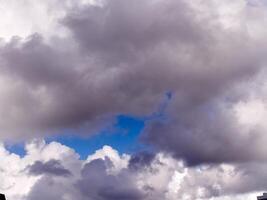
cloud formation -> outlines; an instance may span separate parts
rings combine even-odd
[[[59,161],[57,160],[52,159],[44,163],[40,161],[37,161],[33,164],[29,166],[28,167],[28,171],[30,175],[40,175],[44,174],[57,176],[61,176],[66,177],[71,175],[71,172],[63,167]]]
[[[142,141],[153,146],[156,154],[119,155],[114,149],[106,146],[84,161],[80,160],[74,150],[56,143],[31,142],[26,147],[27,155],[22,158],[8,152],[2,145],[0,151],[3,158],[0,163],[1,189],[7,192],[10,199],[34,200],[41,196],[45,199],[97,199],[101,200],[110,199],[148,200],[167,199],[195,199],[228,198],[223,196],[252,192],[267,189],[264,185],[266,160],[266,130],[265,119],[267,115],[266,102],[267,91],[266,82],[266,28],[267,18],[266,5],[261,1],[231,0],[168,0],[129,1],[121,0],[107,0],[88,3],[65,1],[60,5],[51,0],[44,8],[55,7],[63,12],[59,15],[53,16],[51,24],[46,27],[64,28],[64,35],[41,30],[25,38],[14,37],[9,41],[0,41],[0,139],[16,140],[43,137],[70,131],[79,134],[91,135],[110,124],[117,114],[148,116],[156,110],[164,94],[171,91],[172,97],[164,112],[165,118],[149,121],[142,136]],[[29,172],[38,176],[29,176]]]
[[[267,176],[266,171],[266,163],[242,164],[237,164],[203,165],[200,167],[188,167],[180,160],[176,160],[162,153],[156,154],[150,164],[144,165],[140,164],[138,169],[133,170],[130,166],[129,155],[121,155],[115,150],[110,147],[106,146],[101,149],[97,150],[95,154],[89,155],[87,160],[80,160],[74,150],[58,143],[45,143],[41,141],[32,141],[25,146],[27,151],[25,157],[20,157],[7,151],[2,144],[0,154],[3,161],[0,164],[1,176],[0,191],[6,193],[8,199],[12,200],[19,199],[27,200],[48,199],[61,199],[59,200],[74,199],[80,200],[91,199],[108,200],[113,199],[144,200],[204,199],[225,200],[233,198],[238,199],[248,199],[255,198],[255,195],[266,189],[265,180]],[[55,163],[50,160],[55,160],[61,163],[61,167],[70,172],[73,176],[67,176],[53,172],[49,169],[55,169],[54,164],[46,164],[46,170],[44,170],[43,164],[37,176],[32,176],[27,170],[29,165],[34,167],[35,163]],[[110,157],[105,154],[109,151]],[[114,167],[121,165],[120,169]],[[114,157],[120,158],[114,161]]]
[[[73,6],[58,22],[69,31],[68,36],[45,39],[38,33],[25,39],[14,38],[9,42],[2,42],[0,49],[1,75],[0,99],[2,116],[0,122],[1,138],[8,139],[27,138],[59,133],[68,130],[89,134],[109,123],[116,114],[147,115],[154,111],[166,91],[172,91],[173,95],[167,114],[170,121],[153,123],[146,133],[147,142],[162,150],[170,152],[178,158],[184,159],[191,165],[205,163],[236,162],[254,160],[267,160],[261,144],[266,139],[262,131],[252,127],[248,130],[241,125],[235,109],[240,103],[248,101],[253,88],[246,82],[257,83],[258,73],[264,78],[266,58],[265,30],[260,28],[266,24],[265,6],[261,5],[253,6],[244,0],[220,2],[213,0],[208,3],[187,1],[148,1],[140,3],[134,1],[110,0],[97,4],[83,4],[83,6]]]

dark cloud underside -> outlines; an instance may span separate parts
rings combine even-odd
[[[234,21],[221,14],[214,1],[204,4],[199,0],[199,9],[190,1],[175,0],[143,1],[107,0],[101,5],[87,5],[73,7],[59,23],[69,31],[69,36],[46,41],[38,33],[24,40],[15,38],[9,42],[1,42],[0,53],[1,84],[0,91],[0,130],[2,138],[27,138],[59,133],[69,130],[85,134],[93,133],[111,120],[117,114],[146,115],[154,111],[166,91],[172,91],[173,97],[167,110],[168,122],[157,122],[150,124],[145,135],[146,141],[161,150],[170,152],[177,158],[182,158],[190,165],[205,163],[236,162],[267,159],[264,149],[259,146],[267,139],[259,129],[253,130],[254,135],[240,127],[232,109],[236,103],[244,101],[249,97],[249,90],[245,83],[254,78],[259,72],[263,72],[266,61],[266,39],[264,34],[256,34],[247,28],[259,23],[265,24],[262,14],[252,15],[252,6],[244,3]],[[225,25],[225,21],[233,25]],[[244,15],[252,20],[246,20]]]

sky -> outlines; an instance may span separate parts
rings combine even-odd
[[[181,200],[251,200],[266,190],[267,168],[267,124],[267,67],[267,1],[263,0],[82,0],[45,0],[41,1],[29,0],[0,0],[0,193],[5,193],[8,200]]]

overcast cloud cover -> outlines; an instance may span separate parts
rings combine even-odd
[[[0,102],[0,138],[3,143],[0,149],[0,192],[5,192],[10,200],[60,199],[65,200],[99,200],[216,199],[253,199],[257,193],[267,189],[266,183],[267,151],[266,143],[267,93],[266,73],[267,55],[267,5],[265,0],[100,0],[95,1],[75,0],[47,0],[40,2],[29,0],[0,0]],[[134,155],[121,154],[107,145],[85,160],[81,160],[75,150],[55,142],[45,143],[42,138],[69,132],[84,136],[90,136],[111,125],[119,114],[143,117],[149,116],[157,110],[166,93],[171,96],[164,112],[164,117],[148,121],[140,139],[142,143],[153,146],[154,152],[138,152]],[[5,141],[17,142],[22,141],[29,141],[25,147],[26,155],[21,157],[8,151],[4,144]]]

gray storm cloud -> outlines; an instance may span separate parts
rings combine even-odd
[[[252,6],[245,1],[241,1],[220,3],[214,0],[204,4],[201,0],[195,2],[191,1],[173,0],[168,1],[158,0],[141,1],[108,0],[99,5],[87,5],[71,8],[59,23],[69,31],[69,35],[63,38],[54,37],[48,42],[39,33],[25,39],[14,38],[9,42],[2,42],[0,49],[0,106],[0,129],[2,138],[25,138],[57,133],[68,130],[90,133],[105,124],[117,114],[146,115],[154,111],[166,91],[172,91],[173,97],[167,110],[168,122],[152,122],[144,133],[144,140],[161,150],[172,153],[176,158],[182,158],[190,165],[205,163],[238,162],[257,160],[263,161],[267,159],[262,146],[266,138],[260,129],[245,130],[240,126],[237,118],[232,109],[236,103],[248,101],[251,88],[246,88],[246,83],[253,80],[260,73],[265,74],[266,52],[265,31],[259,28],[266,25],[266,15],[263,11],[264,6]],[[225,5],[229,6],[229,10],[223,11]]]
[[[133,179],[132,175],[127,172],[122,170],[118,175],[110,175],[106,172],[107,168],[104,161],[101,159],[97,159],[85,165],[82,171],[82,179],[77,182],[76,186],[81,192],[84,196],[90,199],[113,200],[119,199],[120,200],[126,199],[129,200],[140,200],[145,198],[143,191],[137,188],[136,184]]]
[[[64,168],[58,160],[56,160],[52,159],[47,162],[44,163],[40,161],[37,161],[33,164],[27,167],[27,169],[30,175],[34,175],[36,176],[45,174],[47,175],[60,176],[67,177],[72,175],[70,171]]]

